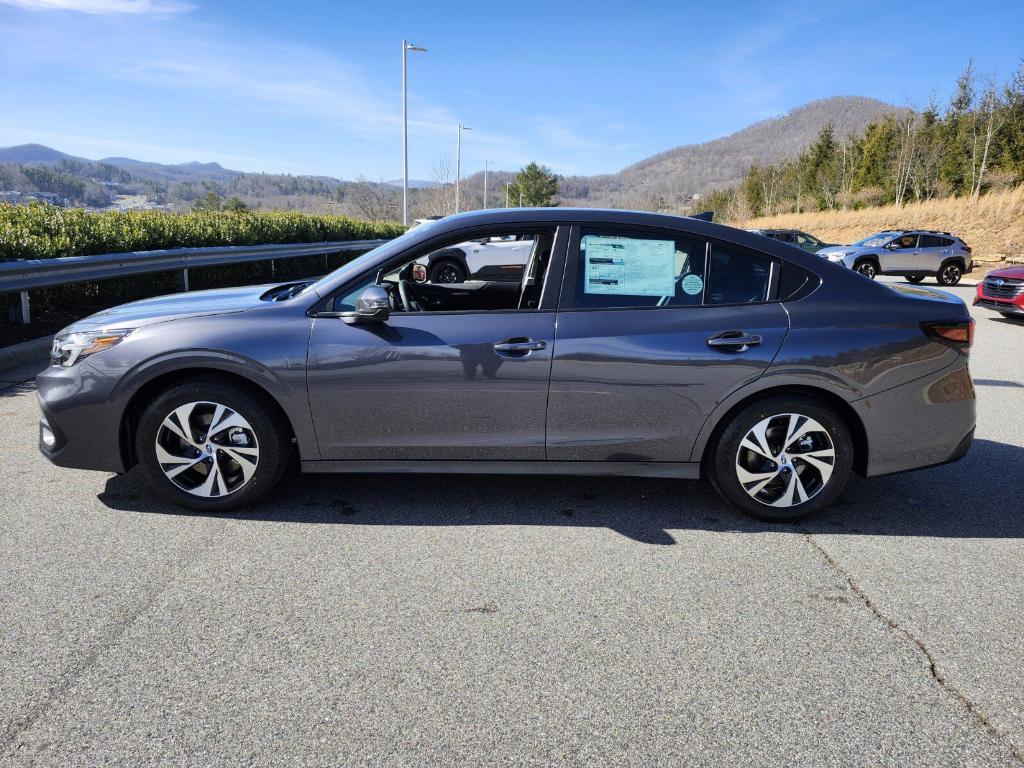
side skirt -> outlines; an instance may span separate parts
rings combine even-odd
[[[301,471],[309,473],[433,473],[456,474],[517,474],[562,475],[628,476],[687,479],[700,479],[700,463],[666,462],[619,462],[525,461],[442,461],[394,460],[329,460],[309,461],[305,460],[301,462]]]

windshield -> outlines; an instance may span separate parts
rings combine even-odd
[[[863,240],[853,243],[854,246],[867,247],[880,247],[896,236],[896,232],[889,231],[874,234]]]
[[[343,271],[349,271],[358,272],[367,264],[371,263],[382,250],[386,248],[402,247],[405,242],[421,235],[427,229],[434,225],[436,221],[428,220],[409,229],[399,237],[388,241],[346,263],[315,281],[306,286],[302,291],[294,295],[305,295],[312,291],[316,290],[318,286],[330,280],[336,275]]]

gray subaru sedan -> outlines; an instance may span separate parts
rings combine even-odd
[[[638,212],[574,209],[505,209],[465,213],[420,226],[313,282],[196,292],[155,298],[106,310],[73,324],[54,338],[51,366],[38,376],[41,451],[57,465],[121,473],[137,465],[156,491],[180,506],[209,513],[251,505],[270,491],[293,462],[306,472],[544,473],[710,479],[726,501],[749,516],[789,521],[824,508],[841,494],[852,471],[870,477],[954,461],[970,448],[975,425],[975,396],[967,365],[973,326],[963,301],[936,290],[880,284],[793,246],[702,220]],[[530,245],[521,280],[432,281],[425,265],[433,253],[482,238],[510,238]]]

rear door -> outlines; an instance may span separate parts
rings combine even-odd
[[[953,240],[937,235],[923,235],[919,238],[919,267],[925,272],[937,272],[943,260],[952,254]]]
[[[547,417],[547,456],[549,460],[687,462],[697,433],[717,403],[737,388],[760,377],[775,356],[788,329],[788,315],[778,303],[768,302],[774,275],[771,259],[761,255],[673,231],[586,225],[572,228],[559,308]]]

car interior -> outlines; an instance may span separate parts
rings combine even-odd
[[[392,312],[439,312],[535,309],[539,306],[540,297],[551,256],[553,233],[545,231],[523,236],[518,234],[512,236],[524,239],[533,239],[533,246],[519,282],[474,279],[456,283],[435,283],[430,281],[421,254],[383,277],[382,284],[388,292]]]

